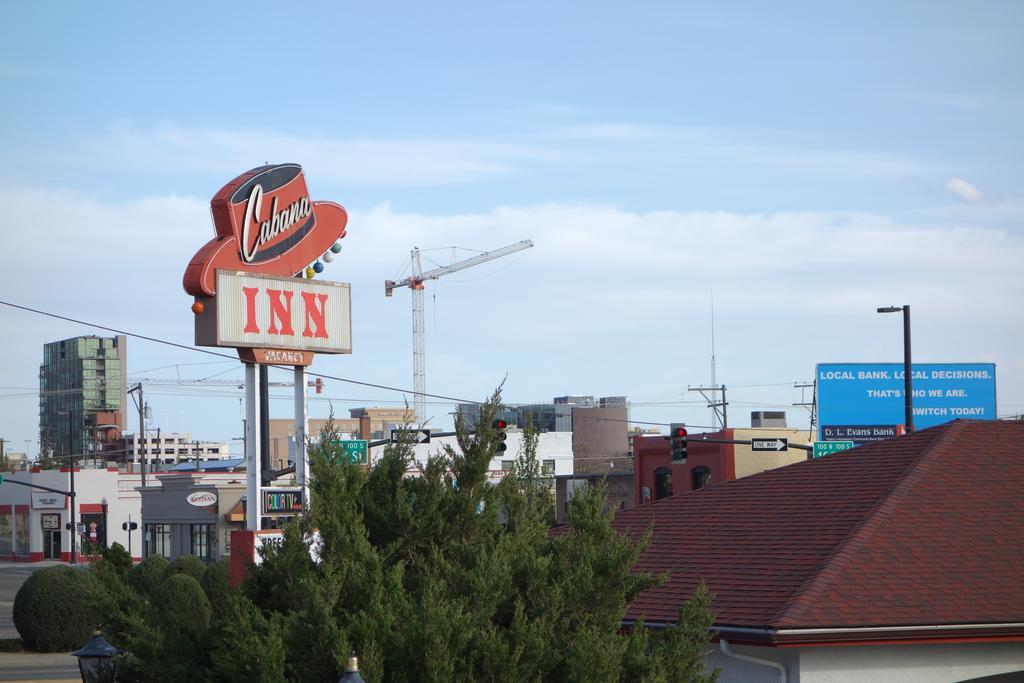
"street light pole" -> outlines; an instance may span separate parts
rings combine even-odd
[[[69,410],[66,413],[68,417],[68,430],[69,432],[67,457],[69,458],[70,484],[69,490],[71,501],[70,558],[70,564],[77,564],[78,559],[77,546],[77,513],[75,478],[75,463],[72,454],[72,431],[73,411]]]
[[[101,500],[101,505],[103,517],[103,524],[102,547],[107,549],[107,534],[108,512],[108,502],[105,496]]]
[[[138,395],[136,403],[139,413],[139,433],[136,439],[137,453],[141,461],[141,486],[146,487],[146,459],[142,455],[142,445],[145,438],[145,406],[143,394],[143,387],[141,382],[140,382],[126,392],[130,395],[134,395],[137,391]]]
[[[914,432],[913,415],[912,370],[911,337],[910,310],[909,305],[881,307],[876,312],[882,313],[903,312],[904,360],[904,385],[905,407],[905,421],[904,425],[906,433]]]

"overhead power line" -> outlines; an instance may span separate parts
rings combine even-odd
[[[206,354],[217,357],[233,360],[238,360],[231,355],[124,330],[119,329],[45,311],[7,301],[0,300],[0,304],[13,308],[40,315],[135,338],[172,347]],[[312,372],[306,372],[311,376],[375,388],[409,394],[418,393],[411,390],[374,383]],[[443,399],[450,401],[461,403],[482,404],[483,402],[474,400],[421,392],[421,396]],[[271,365],[277,369],[291,371],[288,367],[277,365]]]
[[[0,299],[0,304],[19,310],[129,337],[184,350],[201,353],[238,363],[238,358],[232,355],[176,342],[58,314]],[[416,395],[415,391],[408,389],[315,372],[307,371],[308,376],[401,393]],[[460,403],[483,405],[482,401],[424,392],[422,396],[441,400],[447,403],[437,404]],[[641,425],[662,426],[671,426],[669,422],[639,421],[586,415],[585,418]],[[203,380],[195,380],[189,388],[196,387],[197,395],[224,396],[238,397],[223,391],[223,386],[207,392],[200,388],[203,384]],[[367,402],[363,399],[322,397],[311,397],[311,400],[324,401],[335,400],[341,402]],[[38,391],[30,394],[16,394],[0,395],[0,399],[7,398],[23,398],[39,396]],[[689,427],[704,429],[719,429],[715,426],[688,424]],[[674,402],[677,407],[685,407],[699,402],[680,401]],[[270,365],[275,369],[291,372],[292,368],[278,365]],[[3,387],[16,390],[28,390],[28,387]],[[762,406],[767,404],[753,402],[748,405]],[[666,403],[664,407],[672,407],[672,403]],[[172,391],[159,391],[170,395]],[[164,367],[175,367],[174,363]]]

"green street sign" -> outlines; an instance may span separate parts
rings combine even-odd
[[[853,441],[816,441],[813,445],[813,458],[816,458],[854,448],[855,444]]]
[[[360,464],[364,465],[368,464],[368,440],[343,440],[337,442],[342,458],[348,458],[348,461],[354,464]]]

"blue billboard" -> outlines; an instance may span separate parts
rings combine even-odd
[[[902,363],[823,363],[816,366],[819,440],[835,440],[843,433],[850,434],[851,428],[859,426],[869,427],[880,434],[895,426],[903,424],[905,415],[904,390],[904,367]],[[979,419],[996,419],[996,398],[995,365],[991,363],[915,363],[912,367],[912,383],[914,426],[918,429],[936,425],[960,418]]]

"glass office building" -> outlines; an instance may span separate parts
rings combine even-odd
[[[88,457],[103,450],[119,438],[125,426],[126,404],[126,340],[124,336],[110,337],[82,336],[45,344],[39,374],[40,453],[61,456],[71,455]]]

